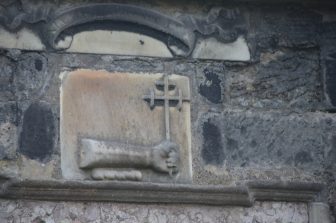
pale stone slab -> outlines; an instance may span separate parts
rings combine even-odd
[[[159,205],[155,204],[149,205],[102,202],[56,202],[26,201],[0,200],[0,223],[25,222],[72,223],[82,222],[95,223],[118,223],[122,222],[127,223],[137,223],[141,222],[162,223],[172,222],[177,223],[273,223],[308,223],[307,205],[302,203],[272,202],[258,202],[252,207],[226,207],[194,205]]]
[[[167,57],[169,58],[173,56],[166,45],[162,42],[149,36],[143,35],[137,33],[122,31],[120,31],[94,30],[96,31],[85,31],[75,34],[72,39],[71,43],[69,42],[70,47],[65,51],[69,52],[90,53],[106,54],[129,55],[143,56],[160,57]],[[60,43],[64,48],[65,43]]]
[[[16,32],[10,32],[0,26],[0,48],[5,48],[7,49],[12,48],[17,49],[32,50],[36,50],[41,51],[45,49],[45,47],[38,36],[30,30],[26,28],[21,29]]]
[[[211,59],[218,60],[241,61],[250,61],[250,53],[246,41],[243,37],[239,37],[235,42],[229,43],[224,43],[220,42],[213,37],[198,41],[192,54],[192,57],[198,59]]]
[[[131,73],[111,73],[104,71],[79,70],[61,75],[63,77],[61,89],[61,166],[64,179],[90,179],[94,178],[101,179],[105,173],[107,180],[116,175],[116,180],[123,178],[120,174],[106,172],[106,168],[123,171],[127,170],[131,172],[124,174],[125,180],[137,179],[141,178],[142,181],[165,182],[190,182],[191,178],[190,131],[190,102],[182,102],[180,111],[176,106],[169,106],[171,141],[177,144],[179,157],[178,164],[178,173],[170,175],[166,172],[155,171],[161,168],[151,168],[156,165],[149,164],[156,158],[154,154],[146,156],[150,148],[159,149],[166,137],[165,118],[165,110],[162,104],[155,105],[151,110],[149,101],[144,100],[144,96],[148,94],[158,83],[162,83],[163,74]],[[174,83],[184,96],[190,98],[189,78],[176,75],[169,75],[169,83]],[[170,90],[170,96],[177,94],[174,90]],[[159,90],[155,90],[156,95],[163,94]],[[141,176],[133,170],[141,171]],[[97,168],[92,173],[91,168]]]

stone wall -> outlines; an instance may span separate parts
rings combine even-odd
[[[198,223],[209,222],[217,223],[224,222],[236,223],[245,222],[258,222],[262,223],[271,222],[289,222],[304,223],[308,222],[307,205],[298,203],[258,203],[252,208],[230,207],[187,206],[179,205],[175,206],[163,205],[150,205],[144,206],[133,204],[103,203],[98,203],[48,202],[20,201],[22,202],[6,201],[2,200],[0,204],[1,209],[0,218],[1,222],[21,222],[44,223],[76,223],[83,222],[90,223],[105,222],[118,223],[122,222],[126,223],[146,222],[163,223],[170,222],[183,223],[194,222]]]
[[[30,7],[36,3],[7,1],[0,4],[0,21],[9,38],[0,30],[0,138],[0,174],[5,177],[13,177],[23,179],[62,179],[60,167],[60,100],[61,72],[82,68],[111,71],[179,74],[190,78],[191,89],[192,157],[193,183],[197,185],[232,185],[250,180],[269,181],[299,181],[324,183],[326,188],[315,201],[328,202],[335,215],[336,211],[336,118],[335,114],[336,102],[336,6],[327,3],[318,5],[314,3],[265,4],[236,2],[224,5],[217,2],[199,2],[187,3],[152,2],[138,2],[129,4],[154,10],[182,21],[192,21],[197,36],[196,51],[186,56],[177,55],[178,50],[172,51],[174,55],[163,54],[164,46],[148,50],[158,53],[152,57],[137,55],[129,51],[124,55],[112,55],[110,51],[88,52],[83,45],[60,51],[53,49],[41,33],[44,19],[37,19],[39,14]],[[134,205],[95,203],[84,204],[66,203],[47,203],[24,201],[2,201],[0,216],[5,221],[44,222],[95,222],[95,218],[107,222],[120,222],[122,218],[127,222],[173,222],[197,222],[194,218],[205,217],[201,222],[307,222],[307,209],[305,204],[267,203],[257,203],[251,208],[234,208],[183,207],[181,211],[175,207],[157,206],[151,208]],[[77,6],[85,3],[60,2],[57,7],[52,3],[40,3],[39,7],[64,9],[73,5]],[[33,13],[36,22],[28,16],[14,20],[10,13],[19,10],[20,3],[26,14]],[[201,28],[203,23],[198,21],[211,21],[213,14],[207,12],[219,7],[223,9],[214,12],[218,17],[211,28]],[[18,32],[24,27],[32,31],[40,43]],[[28,214],[27,210],[33,206],[35,210]],[[211,53],[207,52],[201,44],[205,44]],[[111,210],[118,214],[106,213],[106,209]],[[213,46],[209,38],[217,39]],[[87,30],[94,32],[94,25]],[[13,43],[14,36],[18,41]],[[208,211],[214,214],[203,214]]]

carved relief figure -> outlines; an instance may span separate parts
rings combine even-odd
[[[153,147],[147,147],[135,145],[114,142],[93,140],[94,139],[81,139],[80,165],[79,163],[80,168],[91,168],[96,170],[92,172],[92,178],[97,179],[120,179],[124,178],[128,179],[141,180],[141,172],[132,172],[128,175],[123,177],[126,172],[123,172],[120,176],[114,172],[112,174],[106,169],[100,169],[109,167],[126,168],[138,167],[145,168],[151,168],[155,171],[172,174],[178,173],[178,163],[179,159],[178,148],[176,144],[170,141],[164,141],[158,145]]]
[[[178,172],[179,153],[177,144],[171,141],[170,132],[170,116],[169,109],[170,105],[176,106],[179,111],[182,109],[182,102],[191,100],[188,98],[184,98],[180,89],[176,89],[176,85],[170,82],[168,75],[164,75],[163,80],[156,81],[156,88],[163,91],[163,94],[157,96],[155,89],[150,89],[149,95],[145,95],[143,99],[149,102],[150,108],[152,109],[156,106],[157,102],[163,102],[165,122],[165,133],[166,139],[159,144],[153,147],[148,147],[110,141],[101,141],[85,138],[81,139],[79,162],[79,167],[85,169],[92,169],[92,178],[101,180],[105,179],[120,180],[141,180],[142,176],[140,171],[125,171],[120,172],[113,170],[112,172],[107,169],[108,167],[127,168],[139,167],[144,168],[150,168],[157,172],[169,173],[170,176]],[[177,95],[171,95],[170,91],[176,90]]]

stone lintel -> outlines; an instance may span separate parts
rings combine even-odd
[[[39,181],[11,179],[2,184],[2,189],[0,194],[0,198],[15,199],[49,200],[58,201],[105,201],[145,203],[168,203],[191,204],[200,204],[222,206],[252,206],[254,201],[278,201],[301,202],[307,203],[313,202],[315,197],[319,194],[323,187],[321,184],[312,183],[290,182],[272,182],[268,183],[262,182],[256,182],[244,184],[237,186],[201,185],[179,184],[170,184],[139,182],[94,181],[69,181],[57,180]]]

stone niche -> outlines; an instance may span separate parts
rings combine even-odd
[[[191,182],[192,175],[191,164],[190,110],[190,98],[189,79],[183,76],[175,75],[140,73],[110,73],[105,71],[83,70],[78,70],[71,72],[62,73],[61,100],[61,170],[64,178],[74,180],[115,180],[180,183],[186,183]]]

